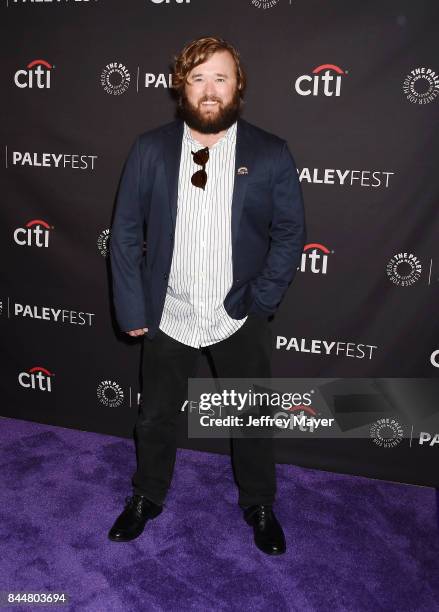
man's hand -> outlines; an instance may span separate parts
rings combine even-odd
[[[145,334],[148,330],[148,328],[141,328],[139,329],[133,330],[126,332],[129,335],[133,337],[145,335]]]

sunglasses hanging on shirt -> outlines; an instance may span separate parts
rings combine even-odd
[[[210,148],[206,147],[195,152],[191,151],[193,158],[194,163],[203,167],[194,173],[191,178],[191,183],[195,186],[200,188],[204,190],[207,182],[207,174],[205,168],[207,162],[209,158],[209,149]]]

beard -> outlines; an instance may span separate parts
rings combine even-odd
[[[227,129],[239,118],[241,109],[241,100],[238,87],[236,89],[233,98],[227,105],[223,106],[221,100],[215,97],[204,97],[199,100],[199,105],[204,101],[218,101],[218,109],[212,114],[211,112],[205,113],[191,103],[189,101],[183,92],[179,102],[177,112],[178,116],[186,122],[189,127],[203,134],[215,134]]]

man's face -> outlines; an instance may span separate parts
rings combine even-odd
[[[235,63],[231,54],[227,50],[216,52],[205,62],[195,67],[188,75],[181,101],[180,114],[189,126],[202,133],[217,133],[230,127],[239,116],[240,102]]]

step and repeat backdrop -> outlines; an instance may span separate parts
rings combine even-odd
[[[219,35],[238,47],[248,76],[243,118],[286,139],[296,162],[305,202],[308,236],[296,277],[271,326],[273,331],[273,376],[284,377],[433,380],[439,378],[439,179],[439,58],[437,2],[319,0],[44,0],[2,0],[2,188],[1,257],[2,415],[130,438],[141,396],[141,340],[130,339],[117,328],[111,298],[111,274],[108,253],[115,199],[127,152],[138,134],[173,120],[175,112],[170,72],[174,55],[189,41],[200,36]],[[395,405],[379,423],[380,413],[355,421],[362,402],[343,403],[344,439],[307,437],[277,441],[278,461],[421,484],[438,484],[439,434],[415,393],[404,419]],[[181,408],[180,446],[228,453],[228,440],[196,439],[187,435],[187,404]],[[357,425],[370,426],[370,439],[354,437]],[[208,360],[204,358],[199,376],[209,376]]]

